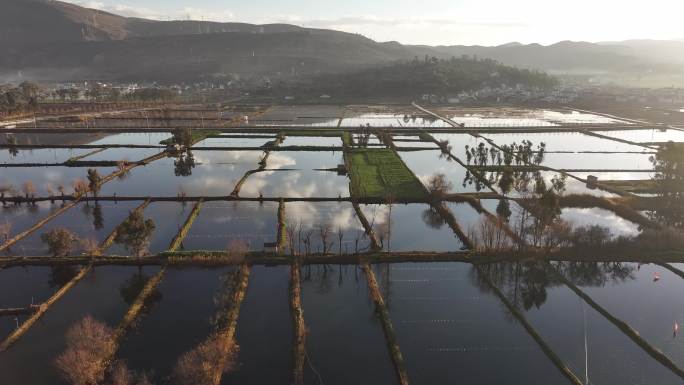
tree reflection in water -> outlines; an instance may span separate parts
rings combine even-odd
[[[122,284],[119,289],[119,292],[122,298],[127,305],[132,305],[145,286],[150,277],[142,271],[140,267],[136,273],[135,273]],[[162,300],[162,295],[158,288],[155,288],[146,299],[145,304],[145,309],[148,310],[154,304]]]
[[[182,151],[178,153],[174,162],[174,172],[176,176],[186,177],[192,175],[192,170],[195,166],[194,156],[189,148],[185,151]]]
[[[424,223],[429,227],[433,229],[438,229],[442,228],[445,223],[445,221],[439,212],[434,207],[430,206],[430,207],[423,211],[421,215]]]
[[[660,149],[655,156],[651,156],[651,161],[654,167],[654,174],[652,178],[656,184],[656,188],[658,192],[658,209],[648,212],[650,218],[664,225],[680,229],[684,228],[684,144],[679,143],[669,142]]]
[[[92,211],[93,219],[93,225],[94,229],[99,230],[103,228],[104,224],[104,220],[103,215],[102,208],[100,204],[96,202],[96,203]]]
[[[635,279],[634,271],[635,265],[616,262],[555,262],[550,265],[545,263],[531,262],[518,262],[514,263],[498,263],[481,266],[481,269],[502,292],[511,303],[518,309],[528,311],[534,307],[538,309],[547,301],[547,289],[564,285],[555,274],[556,270],[570,281],[579,286],[586,286],[601,287],[611,282],[616,283],[623,282]],[[473,266],[469,273],[470,278],[474,285],[483,293],[491,293],[491,288],[477,270]]]
[[[48,284],[50,288],[60,288],[70,281],[78,274],[77,267],[73,266],[52,266],[51,269],[50,278],[49,276]]]

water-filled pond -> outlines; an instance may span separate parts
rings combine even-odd
[[[237,323],[236,341],[240,347],[233,370],[223,375],[222,384],[292,384],[294,345],[292,315],[289,303],[291,248],[302,254],[327,252],[329,262],[301,266],[302,305],[306,330],[305,384],[396,384],[398,380],[383,327],[370,295],[366,275],[349,253],[369,251],[370,242],[352,204],[342,151],[268,151],[254,149],[221,151],[219,147],[261,147],[276,135],[245,132],[220,135],[200,141],[194,147],[215,147],[160,159],[100,186],[100,201],[81,202],[2,252],[3,256],[50,256],[41,234],[62,227],[85,239],[100,243],[148,197],[156,198],[141,213],[154,224],[142,255],[164,252],[179,232],[199,197],[208,197],[182,242],[182,250],[228,251],[241,241],[252,251],[282,252],[277,266],[253,265]],[[596,302],[601,311],[581,299],[546,266],[527,262],[470,265],[456,262],[384,263],[372,265],[412,384],[440,384],[458,381],[477,384],[548,385],[568,382],[532,335],[536,334],[582,382],[601,384],[617,383],[678,384],[682,379],[648,355],[644,343],[660,350],[677,365],[684,366],[684,346],[675,329],[684,321],[681,296],[684,279],[666,267],[683,270],[684,264],[659,265],[613,262],[558,262],[553,254],[550,263]],[[503,200],[481,185],[457,161],[448,161],[424,135],[394,133],[399,157],[426,186],[434,174],[443,174],[453,196],[444,205],[456,221],[451,224],[425,200],[389,204],[361,199],[360,208],[389,259],[403,252],[450,252],[466,258],[466,243],[455,234],[459,232],[477,242],[493,218],[475,210],[480,205],[516,233],[525,201]],[[155,383],[168,384],[180,357],[207,339],[213,332],[217,315],[224,314],[232,293],[230,283],[235,267],[170,267],[133,330],[127,333],[115,355],[135,371],[148,373]],[[67,329],[88,314],[115,328],[147,279],[159,271],[159,266],[98,266],[61,298],[8,351],[0,353],[0,384],[66,384],[53,361],[65,349]],[[585,180],[591,174],[601,180],[652,180],[652,149],[574,132],[550,133],[482,134],[499,145],[528,141],[546,144],[545,166],[576,170],[571,174]],[[249,124],[329,126],[343,125],[449,127],[446,123],[409,110],[287,106],[268,110]],[[8,266],[0,270],[0,310],[44,303],[76,274],[78,266]],[[592,124],[625,124],[614,119],[574,112],[514,110],[503,112],[446,109],[441,112],[470,126]],[[91,143],[105,147],[82,161],[139,160],[161,152],[161,148],[107,148],[108,144],[157,146],[169,133],[144,134],[18,136],[20,143]],[[5,197],[26,195],[25,181],[33,184],[35,196],[60,195],[59,184],[69,194],[74,179],[86,179],[88,167],[10,167],[0,169],[0,186]],[[612,237],[633,237],[645,230],[609,210],[590,208],[560,208],[558,217],[574,226],[598,225],[609,229]],[[32,204],[5,202],[0,209],[0,227],[10,223],[9,237],[21,233],[62,206],[61,201]],[[0,152],[0,163],[59,163],[97,149],[37,149]],[[463,133],[432,133],[436,140],[448,140],[452,155],[467,163],[466,147],[474,148],[487,140]],[[675,130],[601,131],[603,135],[641,142],[680,140]],[[342,147],[341,136],[318,136],[313,132],[285,137],[282,146]],[[514,198],[532,195],[535,171],[528,171],[528,192],[515,191],[525,178],[518,172],[506,192],[498,174],[485,173],[496,191]],[[620,201],[619,195],[587,187],[585,183],[567,177],[562,194],[588,194]],[[0,338],[5,338],[30,316],[5,316],[0,312]],[[285,250],[277,250],[279,198],[284,198]],[[638,332],[643,341],[636,343],[602,311],[623,321]],[[129,244],[114,243],[103,254],[129,257],[134,252]],[[488,283],[489,278],[528,323],[525,328]],[[553,171],[539,171],[548,188],[560,175]],[[383,147],[378,137],[371,135],[368,147]],[[109,175],[116,167],[97,167],[99,174]],[[435,148],[421,151],[401,151],[402,147]],[[82,253],[80,244],[70,254]]]
[[[55,364],[55,359],[66,349],[66,334],[70,327],[88,315],[114,328],[121,320],[130,304],[130,290],[132,281],[139,272],[137,267],[96,267],[50,309],[10,350],[2,353],[3,357],[0,361],[0,379],[1,383],[34,385],[51,384],[69,384],[61,376]],[[74,267],[71,272],[65,271],[59,273],[60,287],[78,270]],[[158,268],[149,267],[142,270],[148,276],[154,275]]]

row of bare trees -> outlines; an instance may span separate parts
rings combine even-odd
[[[346,249],[344,244],[354,243],[354,253],[356,253],[367,248],[362,245],[362,241],[365,237],[364,231],[357,231],[353,240],[345,241],[345,230],[341,227],[337,227],[336,231],[332,225],[323,223],[309,227],[305,226],[301,220],[288,219],[287,222],[293,225],[286,227],[287,241],[288,252],[292,255],[331,254],[337,249],[338,254],[349,253],[348,246]]]
[[[55,364],[62,377],[72,385],[153,385],[146,372],[138,373],[129,369],[125,361],[117,360],[111,367],[109,371],[105,370],[106,358],[114,348],[114,329],[88,315],[71,327],[66,334],[66,349],[55,359]],[[216,333],[192,349],[180,356],[172,373],[172,384],[177,385],[204,385],[213,383],[215,373],[220,372],[227,373],[235,369],[239,347],[234,340],[222,340]]]
[[[89,169],[87,173],[87,179],[76,178],[72,181],[71,186],[73,190],[73,195],[84,195],[91,191],[95,196],[98,192],[103,178],[96,169]],[[28,200],[36,198],[37,189],[32,181],[26,181],[18,188],[11,184],[6,184],[0,185],[0,200],[9,197],[17,198],[22,197]],[[63,197],[65,194],[65,188],[63,184],[59,184],[55,187],[47,184],[46,191],[49,197],[56,197],[55,190]]]

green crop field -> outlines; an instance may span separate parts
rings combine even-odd
[[[428,194],[424,186],[393,150],[385,149],[354,149],[349,152],[351,170],[350,171],[352,195],[358,198],[384,199],[391,193],[395,199],[426,199]]]

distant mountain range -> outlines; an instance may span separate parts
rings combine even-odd
[[[124,17],[63,2],[48,0],[0,0],[0,82],[32,78],[43,80],[111,79],[116,80],[193,80],[231,73],[244,77],[259,76],[284,79],[321,73],[345,72],[428,55],[443,58],[465,55],[494,59],[508,65],[547,71],[553,74],[581,79],[596,79],[634,85],[653,86],[684,85],[684,41],[662,41],[640,40],[604,43],[562,42],[549,46],[513,43],[494,47],[472,46],[429,46],[403,45],[396,42],[376,42],[360,35],[330,30],[313,29],[284,24],[262,25],[192,21],[159,21]]]

